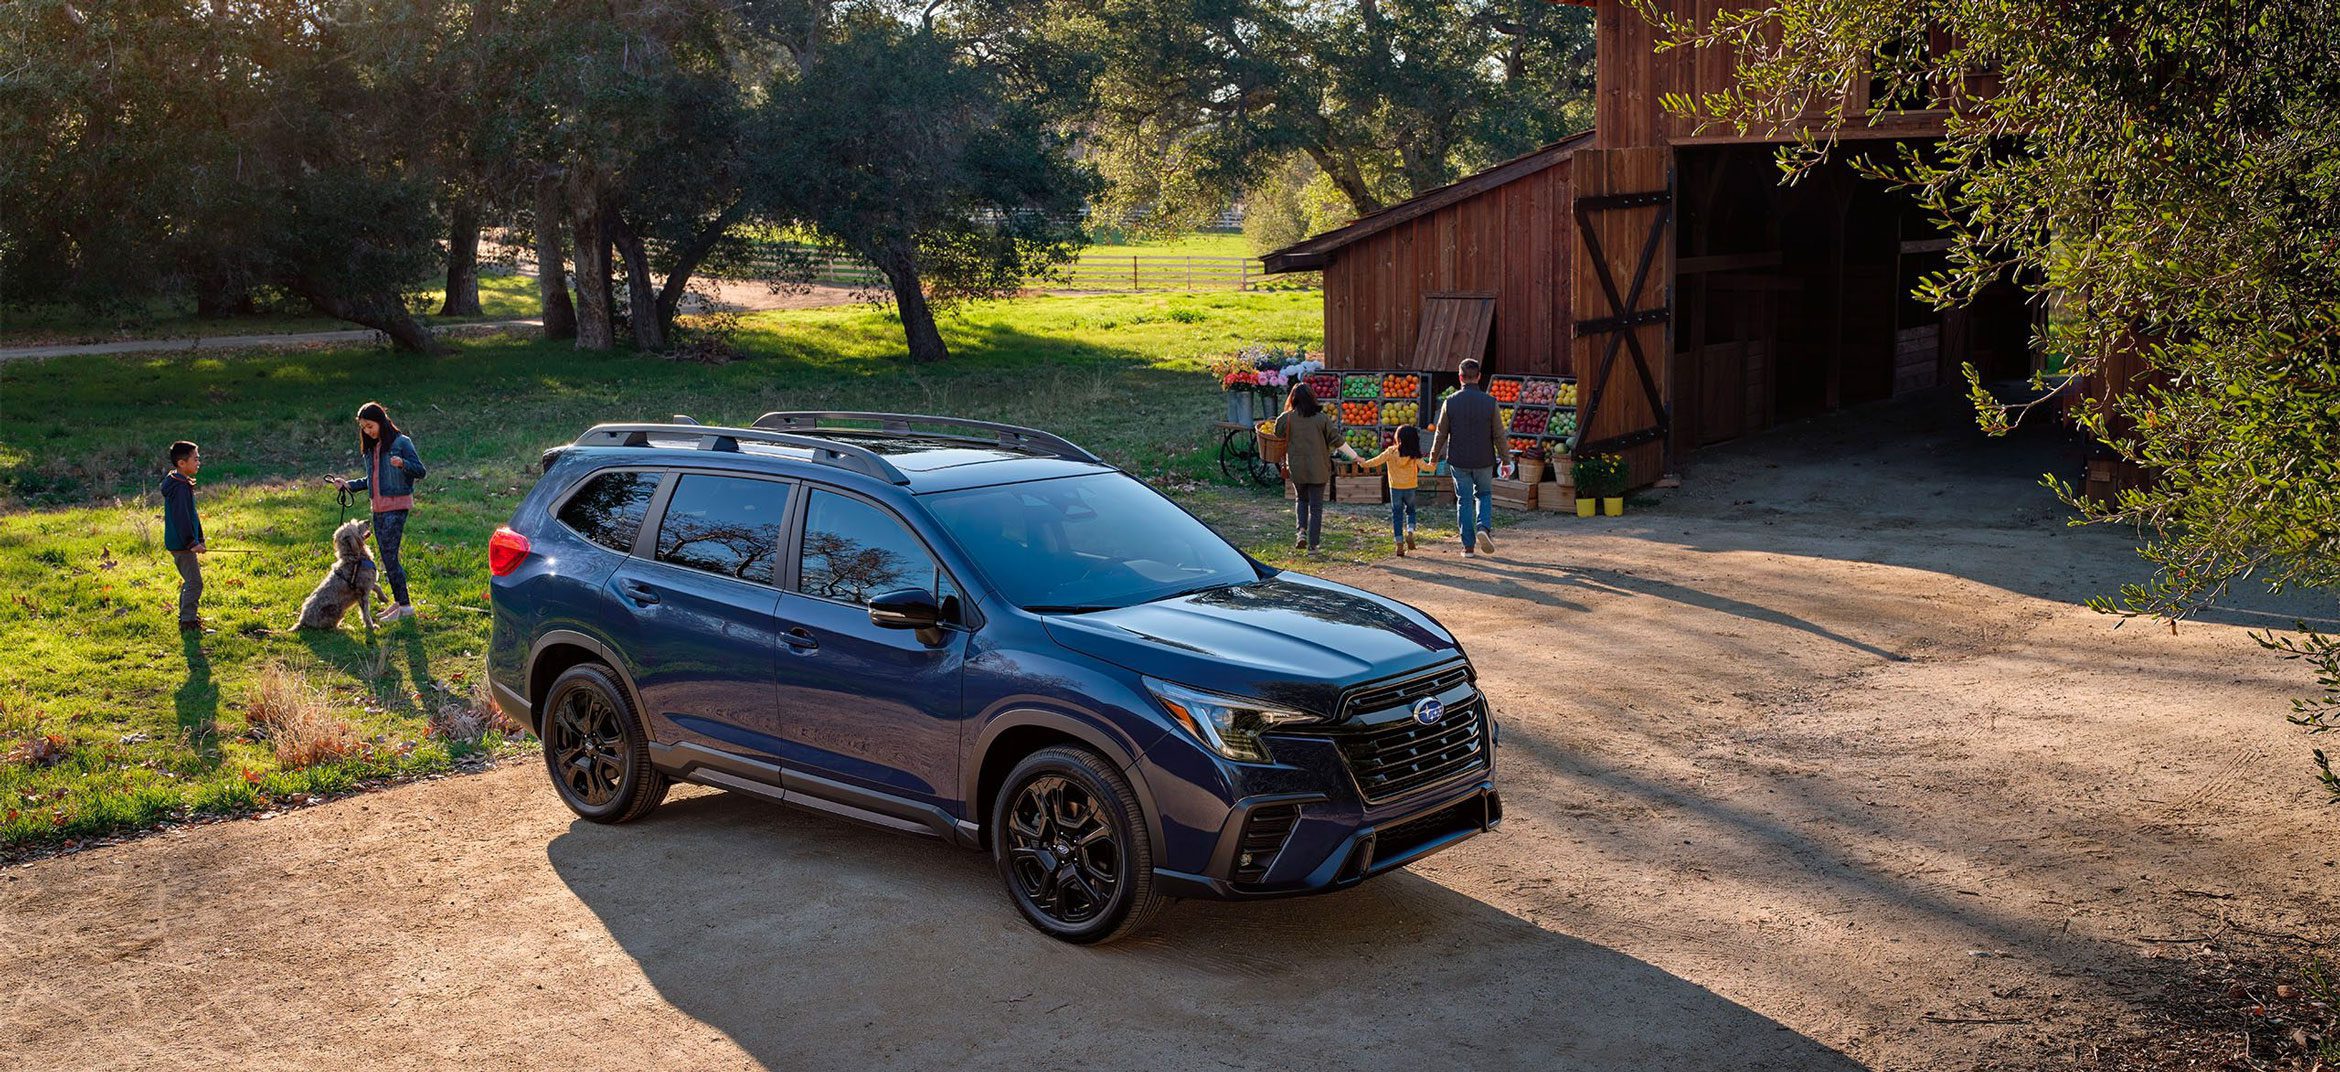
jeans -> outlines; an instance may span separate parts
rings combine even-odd
[[[1308,550],[1316,550],[1319,544],[1326,484],[1295,484],[1296,535],[1304,536]]]
[[[1465,550],[1475,549],[1477,531],[1493,529],[1492,487],[1494,468],[1456,468],[1451,468],[1457,499],[1457,522]]]
[[[380,557],[381,576],[389,582],[396,604],[410,605],[406,576],[400,557],[400,550],[408,514],[406,510],[381,511],[372,515],[372,524],[377,551]]]
[[[178,617],[181,622],[192,622],[198,619],[198,606],[204,587],[201,571],[200,556],[192,550],[170,551],[181,580],[178,604]]]
[[[1407,530],[1415,527],[1417,489],[1411,488],[1403,489],[1391,488],[1390,493],[1390,515],[1394,540],[1401,543],[1405,540]]]

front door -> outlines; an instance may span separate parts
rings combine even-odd
[[[611,597],[632,616],[626,646],[652,738],[669,743],[692,743],[740,754],[771,757],[781,744],[761,731],[774,707],[775,650],[780,644],[778,569],[793,485],[784,482],[704,473],[682,473],[666,499],[649,558],[631,557],[607,581]]]
[[[927,589],[945,606],[957,606],[960,591],[920,539],[893,512],[869,500],[826,489],[807,488],[793,591],[782,594],[778,613],[784,632],[779,658],[778,717],[789,742],[788,766],[859,787],[948,808],[957,795],[962,717],[961,672],[970,637],[959,628],[944,629],[932,645],[912,631],[882,628],[871,622],[866,603],[876,596],[909,588]]]

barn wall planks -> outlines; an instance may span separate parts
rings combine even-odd
[[[1700,130],[1695,119],[1666,114],[1661,101],[1669,92],[1697,98],[1733,88],[1734,58],[1726,48],[1657,50],[1661,33],[1626,0],[1598,0],[1596,16],[1597,84],[1595,99],[1595,135],[1600,148],[1786,141],[1787,135],[1756,131],[1743,136],[1725,128]],[[1866,82],[1851,87],[1852,106],[1838,136],[1848,138],[1921,138],[1942,136],[1946,116],[1940,111],[1866,111]],[[1658,11],[1705,28],[1722,11],[1763,7],[1769,0],[1657,0]]]
[[[1568,263],[1574,243],[1568,160],[1564,157],[1546,168],[1343,247],[1324,268],[1327,363],[1334,368],[1405,368],[1420,331],[1423,299],[1435,293],[1483,292],[1495,295],[1493,363],[1496,372],[1566,375],[1570,329]]]

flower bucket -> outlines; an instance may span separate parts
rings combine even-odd
[[[1246,390],[1231,390],[1226,392],[1227,422],[1239,424],[1249,424],[1253,422],[1253,392]]]
[[[1595,517],[1599,501],[1588,497],[1580,497],[1575,500],[1577,517]]]
[[[1604,516],[1621,516],[1623,511],[1624,499],[1620,497],[1605,497],[1600,499],[1601,509]]]

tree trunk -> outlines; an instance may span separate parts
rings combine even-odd
[[[1380,211],[1384,206],[1366,185],[1359,170],[1352,162],[1336,160],[1331,153],[1318,146],[1308,146],[1305,150],[1350,203],[1355,214],[1360,217]]]
[[[677,252],[676,263],[671,267],[657,298],[657,314],[662,331],[670,336],[680,302],[686,293],[688,283],[705,259],[728,232],[746,213],[746,202],[744,198],[719,215],[693,237],[689,244]]]
[[[613,243],[624,260],[629,301],[628,316],[636,348],[644,352],[659,352],[666,349],[666,337],[659,309],[661,296],[654,290],[644,242],[636,231],[625,221],[621,212],[612,211],[604,218]]]
[[[400,350],[431,354],[443,352],[444,348],[430,330],[411,316],[396,294],[381,294],[353,297],[335,294],[304,279],[295,279],[288,282],[289,288],[307,300],[319,311],[330,316],[384,332]]]
[[[890,251],[871,259],[887,276],[903,326],[912,362],[931,363],[947,359],[948,351],[940,335],[930,306],[923,292],[914,261],[905,251]]]
[[[610,289],[611,261],[600,191],[573,179],[570,184],[571,217],[575,247],[577,312],[576,347],[581,350],[608,350],[614,346],[613,302]]]
[[[438,315],[443,317],[482,316],[478,285],[477,256],[480,232],[476,207],[470,201],[460,201],[452,209],[448,245],[445,297]]]
[[[577,314],[569,292],[563,229],[566,218],[558,177],[548,173],[539,176],[536,186],[535,238],[544,338],[548,340],[573,339],[577,334]]]

